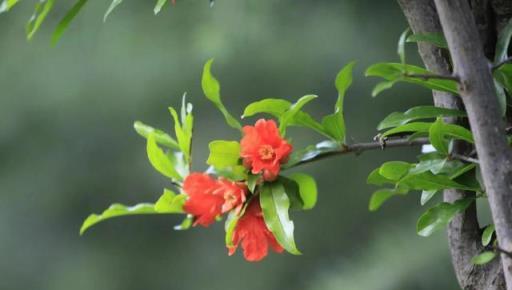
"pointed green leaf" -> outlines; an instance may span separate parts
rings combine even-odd
[[[80,11],[88,0],[78,0],[57,25],[57,26],[53,33],[52,37],[52,41],[53,45],[56,45],[59,40],[68,27],[71,22],[76,16]]]
[[[373,193],[370,199],[369,206],[369,210],[371,211],[375,211],[379,209],[385,201],[398,194],[395,190],[391,189],[382,189]]]
[[[0,14],[8,11],[15,5],[20,1],[18,0],[5,0],[1,3],[0,4]]]
[[[166,133],[160,130],[154,128],[139,121],[135,121],[137,122],[134,122],[134,128],[139,135],[147,139],[150,134],[154,135],[155,139],[156,142],[160,145],[167,147],[167,148],[179,150],[180,148],[177,142],[170,136]]]
[[[379,174],[385,178],[390,180],[397,181],[407,174],[409,171],[410,168],[411,170],[412,165],[406,162],[400,161],[389,161],[391,162],[386,162],[381,166],[379,170]]]
[[[205,65],[203,70],[202,81],[202,88],[205,95],[209,100],[213,102],[216,107],[220,110],[224,117],[228,125],[236,129],[241,129],[242,127],[240,123],[229,113],[222,102],[220,94],[220,85],[211,72],[211,67],[214,59],[210,59]]]
[[[381,186],[385,184],[395,184],[395,181],[386,178],[379,173],[380,169],[380,168],[381,167],[377,168],[370,173],[367,179],[367,183],[370,184],[374,185]]]
[[[496,47],[495,56],[495,64],[496,64],[507,59],[508,55],[508,49],[512,36],[512,19],[510,19],[507,24],[502,30],[498,36]]]
[[[413,122],[411,123],[405,124],[386,131],[380,136],[384,137],[389,136],[394,134],[403,133],[428,133],[431,125],[432,125],[432,123],[424,122]]]
[[[373,96],[371,97],[375,97],[380,94],[380,93],[393,87],[393,85],[399,80],[397,79],[398,80],[386,81],[382,81],[378,83],[377,84],[372,91],[371,95]]]
[[[290,108],[292,104],[288,101],[283,99],[277,99],[269,98],[265,99],[251,103],[245,109],[242,118],[253,116],[260,113],[267,113],[277,118],[279,118]]]
[[[420,236],[429,236],[433,233],[441,229],[445,228],[452,219],[459,213],[464,211],[475,200],[472,198],[465,198],[467,199],[462,199],[455,202],[453,204],[444,202],[440,203],[433,207],[427,210],[419,219],[417,225],[417,231]]]
[[[484,230],[482,234],[482,244],[483,246],[487,246],[491,243],[493,235],[495,231],[495,227],[492,223],[491,225],[488,225]]]
[[[447,155],[448,153],[448,143],[446,139],[445,141],[444,135],[443,128],[444,123],[441,118],[438,118],[431,126],[429,130],[429,140],[432,145],[439,153]]]
[[[103,20],[105,23],[108,17],[118,5],[122,3],[123,0],[113,0],[107,10],[104,16]]]
[[[378,63],[369,67],[366,72],[366,76],[372,76],[384,78],[386,80],[396,82],[401,81],[410,83],[420,85],[429,89],[448,92],[456,94],[458,93],[456,82],[452,80],[434,79],[427,79],[427,80],[415,77],[407,77],[405,73],[412,74],[432,74],[427,70],[417,66],[406,64],[405,66],[399,63]]]
[[[432,106],[418,106],[410,109],[403,113],[399,112],[394,112],[389,115],[383,120],[379,124],[377,128],[379,130],[400,126],[415,120],[436,118],[439,117],[464,117],[466,116],[465,112],[457,110],[443,108]]]
[[[410,32],[410,28],[407,28],[401,35],[399,39],[398,45],[397,52],[402,64],[404,65],[406,64],[405,53],[405,44],[407,37]]]
[[[169,0],[157,0],[157,2],[154,9],[154,14],[156,15],[160,12],[163,7]]]
[[[42,24],[53,7],[55,0],[40,0],[35,6],[34,12],[26,25],[26,29],[27,39],[31,40],[34,35],[38,30]]]
[[[286,129],[293,121],[293,120],[297,114],[302,108],[305,105],[317,97],[316,95],[305,95],[298,100],[281,116],[280,120],[279,129],[280,133],[284,136],[286,131]]]
[[[159,213],[184,213],[183,206],[188,196],[184,194],[180,194],[178,195],[172,191],[168,189],[164,189],[164,193],[162,195],[155,204],[154,207],[155,211]]]
[[[461,184],[458,183],[452,180],[448,177],[444,175],[435,175],[430,172],[426,172],[418,174],[404,176],[397,184],[398,187],[407,188],[411,190],[440,190],[453,188],[454,189],[460,189],[474,191],[478,190],[478,189]]]
[[[290,207],[290,201],[282,184],[278,182],[274,182],[272,183],[266,183],[262,186],[262,190],[260,194],[260,202],[265,222],[270,231],[273,233],[276,239],[282,247],[292,254],[299,255],[301,254],[297,248],[294,239],[294,223],[289,218],[288,211]]]
[[[303,149],[299,150],[294,150],[290,156],[289,161],[285,164],[283,164],[283,168],[290,168],[302,162],[306,162],[320,155],[328,154],[332,154],[341,149],[339,144],[335,142],[327,140],[329,141],[324,141],[319,143],[315,145],[311,145]]]
[[[181,176],[179,175],[170,159],[158,146],[154,135],[150,134],[147,139],[147,152],[148,158],[153,167],[159,172],[165,176],[170,178],[174,180],[181,180]]]
[[[438,191],[436,190],[423,190],[421,196],[420,203],[422,206],[424,205],[434,197]]]

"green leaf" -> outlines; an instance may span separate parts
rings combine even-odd
[[[4,0],[0,5],[0,14],[8,11],[15,5],[20,1],[18,0]]]
[[[207,164],[215,167],[220,169],[225,168],[231,166],[237,166],[240,158],[240,144],[235,141],[216,140],[209,143],[210,154],[207,161]]]
[[[476,256],[475,256],[471,259],[471,263],[475,265],[482,265],[486,264],[490,262],[497,256],[495,252],[490,251],[486,251],[482,253]]]
[[[191,215],[187,215],[187,217],[178,225],[174,226],[174,230],[180,231],[189,229],[193,224],[193,216]]]
[[[345,143],[346,128],[343,113],[343,105],[346,92],[352,83],[352,73],[355,63],[354,61],[349,63],[343,68],[340,71],[337,75],[335,82],[335,85],[338,92],[338,97],[335,105],[335,109],[333,114],[326,116],[322,119],[322,125],[325,131],[330,136],[336,141],[340,143]]]
[[[110,5],[109,7],[104,15],[103,21],[106,22],[106,21],[108,17],[111,13],[118,5],[122,3],[123,0],[113,0]]]
[[[160,12],[163,7],[169,0],[157,0],[157,2],[154,9],[154,14],[156,15]]]
[[[512,64],[504,64],[494,71],[494,77],[496,81],[500,84],[512,95]]]
[[[251,193],[255,193],[256,186],[258,185],[258,181],[259,181],[261,177],[258,173],[258,175],[248,174],[247,181],[247,186],[249,190]]]
[[[442,33],[421,33],[419,34],[413,34],[407,37],[407,42],[427,42],[432,44],[440,48],[448,48],[448,45],[444,36]]]
[[[235,181],[243,181],[247,179],[248,177],[248,170],[242,165],[235,165],[231,166],[227,166],[222,168],[217,168],[213,166],[210,166],[207,171],[208,174],[217,175],[217,176],[221,176],[230,180]]]
[[[176,141],[170,136],[166,133],[160,130],[154,128],[143,123],[139,121],[135,121],[137,122],[134,122],[134,128],[139,135],[147,139],[150,134],[154,135],[155,139],[155,140],[158,144],[166,147],[172,149],[180,150],[180,147]]]
[[[495,57],[495,64],[496,64],[507,59],[508,55],[508,49],[512,36],[512,19],[510,19],[508,23],[502,30],[499,34],[498,37],[496,46]]]
[[[158,146],[155,138],[153,134],[150,134],[147,139],[147,152],[148,158],[153,167],[159,172],[165,176],[170,178],[174,180],[181,180],[181,176],[179,175],[170,159]]]
[[[302,200],[303,206],[302,208],[306,210],[308,209],[312,209],[315,205],[317,201],[317,186],[314,178],[308,175],[300,173],[294,173],[288,177],[297,183],[301,200]]]
[[[66,14],[58,24],[52,35],[52,41],[53,45],[56,45],[61,37],[68,27],[71,22],[76,16],[87,2],[89,0],[78,0],[73,6]]]
[[[216,107],[220,110],[229,126],[241,130],[242,126],[227,110],[221,100],[220,91],[220,85],[211,72],[211,66],[213,62],[213,59],[210,59],[205,65],[203,70],[202,81],[202,88],[205,95],[209,100],[213,102]]]
[[[382,189],[373,193],[370,199],[369,206],[369,210],[371,211],[375,211],[379,209],[385,201],[398,194],[395,190],[391,189]]]
[[[228,248],[234,246],[233,243],[233,234],[239,219],[244,214],[237,213],[237,211],[233,210],[228,213],[225,223],[225,233],[226,231],[225,238],[225,243]]]
[[[450,221],[459,213],[465,210],[474,200],[473,198],[465,198],[467,199],[462,199],[455,202],[453,204],[444,202],[440,203],[433,207],[427,210],[419,219],[417,225],[417,233],[421,236],[429,236],[433,233],[447,226]]]
[[[279,118],[290,108],[292,104],[288,101],[283,99],[268,98],[258,101],[254,102],[250,104],[245,108],[242,118],[253,116],[260,113],[267,113],[277,118]]]
[[[465,112],[457,110],[443,108],[432,106],[418,106],[410,109],[403,113],[399,112],[394,112],[389,115],[383,120],[379,124],[377,128],[379,130],[400,126],[415,120],[424,119],[428,119],[440,117],[464,117],[466,116]]]
[[[188,196],[184,194],[180,194],[178,195],[172,191],[168,189],[164,189],[164,193],[162,195],[155,204],[154,208],[157,213],[184,213],[183,206]]]
[[[417,66],[406,64],[405,66],[399,63],[378,63],[369,67],[366,72],[366,76],[370,76],[381,77],[388,81],[396,82],[401,81],[410,83],[420,85],[429,89],[448,92],[456,94],[458,93],[457,88],[457,83],[452,80],[430,79],[424,79],[413,77],[407,77],[405,73],[414,74],[432,74],[427,70]]]
[[[336,142],[330,141],[324,141],[315,145],[311,145],[303,149],[293,151],[288,162],[282,166],[285,168],[290,168],[302,162],[306,162],[320,155],[333,153],[340,150],[340,146]]]
[[[367,179],[367,183],[370,184],[381,186],[385,184],[394,184],[396,183],[392,180],[386,178],[379,173],[380,169],[380,168],[381,167],[377,168],[370,173]]]
[[[293,234],[294,232],[294,223],[289,218],[288,212],[290,205],[290,201],[286,193],[283,185],[279,182],[275,182],[271,183],[267,183],[263,184],[261,193],[260,194],[260,202],[262,209],[265,222],[267,226],[281,246],[289,252],[295,255],[300,255],[301,253],[297,248],[295,243]]]
[[[476,164],[472,163],[471,164],[467,164],[463,166],[458,168],[452,172],[449,173],[450,180],[451,179],[455,179],[474,169],[476,166]]]
[[[302,109],[302,107],[317,97],[316,95],[305,95],[295,102],[290,108],[290,109],[283,113],[280,119],[279,132],[280,130],[281,135],[285,136],[286,129],[293,121],[293,120],[298,112]]]
[[[26,25],[26,29],[27,39],[31,40],[34,35],[38,30],[42,24],[53,7],[55,0],[40,0],[35,6],[34,12]]]
[[[404,65],[406,64],[405,53],[405,44],[407,37],[410,32],[410,28],[407,28],[401,35],[399,39],[398,45],[397,52],[402,64]]]
[[[507,96],[505,92],[505,89],[498,80],[494,79],[494,82],[496,94],[498,98],[499,107],[500,107],[501,115],[503,118],[506,114],[507,106]]]
[[[372,91],[371,95],[373,96],[371,97],[375,97],[380,94],[380,93],[393,87],[393,85],[399,80],[394,80],[390,81],[382,81],[378,83],[377,84]]]
[[[379,174],[385,178],[390,180],[397,181],[399,180],[409,172],[409,170],[412,166],[412,165],[406,162],[398,161],[392,161],[382,164],[382,165],[379,170]]]
[[[444,135],[443,128],[444,123],[441,118],[438,118],[431,126],[429,130],[429,139],[431,143],[434,147],[439,153],[447,155],[449,150],[448,147],[447,140],[445,140]]]
[[[394,134],[403,133],[409,133],[411,132],[416,133],[420,132],[421,133],[428,133],[431,125],[432,125],[432,123],[424,122],[414,122],[406,124],[405,124],[386,131],[380,135],[383,137],[389,136]]]
[[[190,163],[191,157],[192,132],[193,130],[193,117],[191,112],[192,108],[191,106],[187,106],[189,110],[183,109],[181,114],[182,118],[181,123],[177,113],[175,109],[169,106],[169,110],[174,120],[174,127],[177,140],[180,149],[183,153],[187,162]],[[185,100],[183,100],[183,101],[185,105]]]
[[[453,188],[454,189],[459,189],[475,191],[479,189],[460,184],[452,180],[448,177],[444,175],[435,175],[430,172],[425,172],[418,174],[408,175],[404,177],[398,182],[397,187],[406,188],[412,190],[424,190],[428,191],[433,190],[440,190]]]
[[[493,235],[495,231],[495,227],[492,223],[491,225],[488,225],[484,230],[482,234],[482,244],[483,246],[487,246],[491,243]]]
[[[421,196],[420,203],[422,206],[424,205],[434,197],[438,191],[436,190],[429,190],[427,191],[423,190]]]
[[[83,223],[80,229],[80,236],[87,230],[98,223],[106,220],[112,218],[116,217],[133,215],[154,214],[167,214],[182,213],[182,209],[177,206],[165,208],[165,210],[160,212],[155,209],[155,205],[150,203],[142,203],[134,206],[126,206],[122,204],[113,204],[101,214],[93,214],[89,215]],[[173,199],[182,199],[181,195],[176,195]],[[177,200],[175,204],[180,204]],[[165,198],[169,198],[168,194]]]

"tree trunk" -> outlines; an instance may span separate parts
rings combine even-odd
[[[484,183],[496,229],[499,246],[505,251],[512,252],[512,152],[507,142],[505,131],[505,125],[500,110],[489,63],[485,56],[479,40],[474,36],[479,34],[470,8],[466,0],[435,0],[436,6],[441,24],[448,43],[454,65],[454,71],[460,79],[459,91],[467,111],[471,127],[474,137]],[[508,290],[512,290],[512,259],[503,253],[501,257]]]
[[[480,238],[481,232],[477,217],[476,206],[472,205],[463,213],[454,218],[448,227],[448,236],[452,260],[456,275],[460,285],[464,289],[490,289],[501,290],[505,289],[505,282],[501,265],[498,259],[484,266],[473,266],[470,261],[472,257],[480,253],[483,249]],[[438,15],[433,0],[398,0],[401,7],[414,33],[442,32],[442,30]],[[444,75],[451,75],[451,67],[446,51],[427,43],[419,43],[419,53],[427,69],[437,74]],[[473,5],[481,23],[478,36],[483,41],[479,46],[484,45],[492,54],[495,44],[495,31],[488,26],[494,27],[494,23],[489,24],[493,18],[488,1],[473,1]],[[445,92],[434,91],[433,94],[435,106],[457,109],[464,109],[460,98]],[[472,193],[456,190],[445,190],[444,195],[445,201],[450,202],[473,195]],[[463,155],[467,149],[461,144],[457,144],[454,148],[454,153]],[[451,123],[458,120],[446,120]]]

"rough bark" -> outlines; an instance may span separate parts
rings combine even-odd
[[[479,41],[475,36],[478,32],[473,15],[466,0],[434,0],[442,27],[449,46],[454,67],[454,71],[460,79],[459,91],[465,106],[475,140],[475,144],[479,159],[483,179],[496,229],[499,246],[505,251],[512,252],[512,152],[506,141],[504,120],[501,116],[489,64]],[[508,290],[512,290],[512,259],[503,253],[501,259]]]
[[[480,239],[480,229],[477,217],[476,207],[474,204],[463,213],[454,218],[448,227],[448,236],[452,261],[459,284],[464,289],[493,289],[497,290],[506,289],[499,261],[495,261],[484,267],[474,267],[470,262],[471,258],[482,251]],[[438,32],[442,31],[433,0],[398,0],[401,7],[414,33]],[[446,51],[427,43],[419,43],[419,53],[427,69],[435,74],[451,75],[451,67]],[[445,92],[433,91],[434,105],[454,109],[464,109],[460,98]],[[444,190],[444,200],[450,202],[473,195],[472,193],[456,190]],[[465,154],[466,148],[461,143],[454,147],[454,153]],[[458,120],[446,120],[454,123]]]

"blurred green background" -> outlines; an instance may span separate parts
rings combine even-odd
[[[213,70],[220,81],[225,102],[235,115],[240,115],[246,103],[265,97],[281,97],[293,100],[311,92],[321,97],[306,108],[317,118],[331,111],[336,97],[333,80],[338,70],[351,59],[358,60],[354,82],[346,100],[346,116],[350,142],[370,140],[376,133],[376,123],[392,111],[432,102],[429,91],[402,84],[372,100],[369,93],[377,80],[364,78],[364,70],[371,62],[396,61],[396,40],[407,24],[395,1],[341,0],[294,1],[290,0],[218,0],[211,10],[206,0],[178,0],[176,7],[168,6],[156,17],[152,15],[153,1],[125,1],[103,24],[102,16],[109,3],[105,1],[90,1],[55,48],[50,45],[52,28],[74,2],[59,3],[31,44],[25,40],[23,27],[36,1],[23,1],[11,12],[0,16],[0,256],[0,289],[102,290],[175,289],[262,289],[361,290],[457,289],[444,232],[427,239],[415,235],[415,222],[420,213],[419,196],[414,194],[390,201],[379,212],[369,213],[366,206],[374,187],[365,184],[367,174],[381,162],[395,158],[413,160],[419,149],[390,149],[383,152],[367,152],[360,156],[344,156],[300,168],[317,178],[320,193],[318,205],[313,211],[292,214],[296,224],[296,239],[303,256],[270,254],[262,263],[246,263],[240,254],[229,258],[223,243],[223,224],[181,232],[171,229],[181,218],[177,216],[140,216],[112,220],[97,226],[82,237],[77,234],[82,221],[89,213],[101,211],[114,201],[129,204],[156,200],[168,182],[154,170],[146,159],[145,141],[132,130],[133,120],[139,120],[170,131],[172,124],[166,106],[178,106],[184,90],[195,105],[196,125],[194,146],[195,170],[206,169],[207,143],[213,139],[238,138],[237,133],[225,125],[220,114],[203,96],[200,89],[200,76],[203,63],[210,57],[217,58]],[[297,147],[321,140],[312,132],[294,128],[290,133]]]

